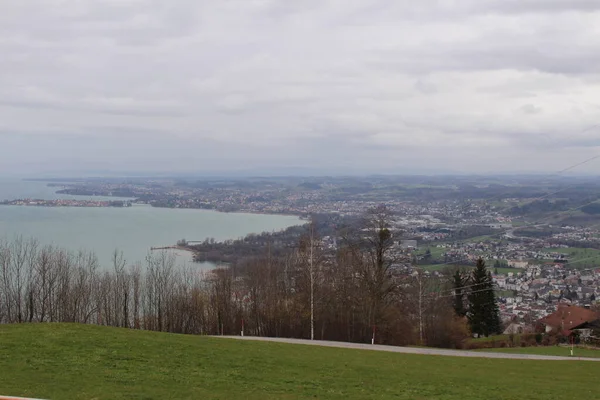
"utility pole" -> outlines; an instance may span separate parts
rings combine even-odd
[[[422,298],[422,285],[421,274],[419,271],[417,276],[418,278],[419,294],[418,292],[419,300],[419,311],[418,309],[419,315],[419,344],[423,346],[423,322],[422,317],[423,319]]]
[[[309,264],[310,272],[309,270],[310,276],[310,291],[311,325],[311,340],[314,340],[314,263],[313,259],[314,255],[314,222],[312,220],[310,230],[310,255]]]

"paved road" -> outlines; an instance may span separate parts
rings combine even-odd
[[[246,337],[234,336],[214,336],[217,338],[272,342],[309,345],[342,348],[382,351],[398,353],[465,357],[507,359],[530,360],[578,361],[591,361],[600,362],[600,358],[567,357],[526,354],[516,354],[455,350],[428,348],[400,347],[394,346],[374,345],[354,343],[325,341],[281,338],[276,338],[245,336]]]

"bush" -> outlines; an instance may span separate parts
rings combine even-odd
[[[522,342],[526,344],[524,345],[527,347],[532,347],[537,346],[538,342],[537,335],[533,334],[529,334],[527,335],[523,335]]]
[[[532,347],[547,343],[550,343],[550,339],[541,334],[523,334],[519,335],[513,334],[501,335],[493,337],[468,340],[463,347],[466,349],[483,349],[494,348],[517,347]]]
[[[548,333],[544,335],[543,336],[542,341],[542,345],[547,346],[553,346],[558,344],[559,343],[559,339],[557,335],[552,333]]]
[[[544,335],[541,344],[544,346],[549,346],[551,345],[550,341],[550,337],[548,335]]]
[[[509,342],[511,347],[513,347],[515,342],[514,343],[515,335],[512,333],[510,333],[509,336]]]
[[[469,332],[467,320],[464,318],[457,318],[450,314],[445,314],[439,323],[435,324],[427,325],[425,331],[426,342],[428,346],[446,348],[464,348],[466,342],[469,337]]]
[[[495,341],[478,341],[468,340],[470,341],[465,341],[463,345],[463,349],[468,350],[475,350],[486,349],[495,348]],[[503,343],[507,343],[504,340]]]
[[[542,343],[543,335],[540,333],[536,333],[535,336],[535,340],[538,345]]]

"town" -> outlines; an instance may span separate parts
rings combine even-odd
[[[132,203],[127,201],[113,200],[108,201],[88,200],[58,199],[54,200],[29,199],[19,199],[15,200],[8,200],[0,202],[0,205],[23,206],[53,207],[130,207]]]
[[[399,278],[421,274],[427,277],[446,278],[456,269],[472,270],[479,258],[484,260],[493,277],[502,320],[505,326],[531,332],[536,322],[553,313],[561,304],[591,308],[600,296],[600,222],[597,204],[600,182],[595,181],[584,186],[572,185],[576,178],[550,180],[539,182],[528,177],[512,178],[510,183],[499,184],[500,178],[466,177],[406,177],[378,176],[374,177],[252,178],[220,179],[147,178],[78,180],[70,183],[49,182],[64,194],[88,196],[114,196],[133,200],[108,202],[64,200],[48,201],[17,201],[13,204],[68,206],[127,206],[131,204],[144,204],[156,207],[204,209],[226,212],[241,212],[297,215],[307,220],[318,219],[322,247],[334,254],[343,240],[341,230],[356,223],[366,210],[382,204],[393,213],[395,238],[393,274]],[[272,251],[297,247],[302,228],[292,227],[285,231],[251,235],[241,240],[218,244],[213,240],[191,246],[183,240],[178,243],[194,251],[197,262],[234,263],[246,256],[259,253],[268,247]]]

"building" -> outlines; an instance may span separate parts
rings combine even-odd
[[[557,311],[539,320],[539,323],[544,326],[547,333],[552,332],[559,332],[566,336],[570,335],[572,330],[588,322],[594,321],[600,318],[600,314],[589,309],[568,304],[559,304]]]
[[[417,240],[402,240],[400,244],[401,248],[404,249],[417,249]]]
[[[572,328],[572,331],[579,333],[581,339],[585,341],[589,341],[590,339],[594,339],[593,332],[600,332],[600,319],[597,320],[586,322],[576,326]],[[599,338],[594,338],[597,339]]]
[[[513,268],[517,268],[524,269],[528,267],[529,263],[528,261],[514,260],[512,260],[508,262],[508,265]]]

